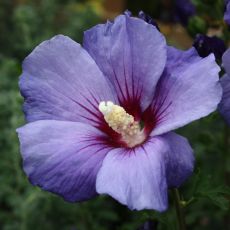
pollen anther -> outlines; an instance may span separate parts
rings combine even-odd
[[[139,122],[135,121],[134,117],[126,112],[124,108],[118,105],[117,105],[110,101],[104,102],[106,101],[102,101],[99,105],[99,109],[100,111],[104,116],[104,118],[108,125],[115,131],[120,134],[121,134],[122,138],[129,146],[133,146],[133,144],[131,144],[137,135],[142,133],[141,132]]]

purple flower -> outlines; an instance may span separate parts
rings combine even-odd
[[[230,125],[230,49],[228,49],[224,54],[222,58],[222,60],[223,66],[226,72],[226,74],[222,77],[220,81],[223,89],[223,96],[221,102],[219,106],[219,110],[229,125]]]
[[[199,34],[198,34],[193,44],[193,46],[194,46],[201,57],[206,57],[210,54],[213,53],[217,59],[221,59],[226,49],[226,46],[223,40],[215,36],[211,37],[205,35]]]
[[[198,56],[194,48],[187,51],[181,51],[166,45],[165,38],[156,28],[142,20],[122,14],[113,21],[98,25],[85,32],[83,48],[77,43],[67,37],[59,35],[39,45],[25,60],[23,64],[23,71],[20,81],[21,92],[25,99],[24,110],[28,124],[17,130],[21,145],[24,169],[31,183],[51,192],[61,195],[66,200],[72,202],[86,200],[91,198],[98,194],[108,194],[131,209],[152,209],[163,211],[167,209],[167,188],[178,187],[192,174],[194,159],[193,152],[187,139],[171,131],[207,115],[215,110],[221,98],[221,89],[218,78],[219,68],[213,55],[203,59]]]
[[[195,7],[191,1],[192,0],[175,0],[175,16],[176,20],[183,24],[183,25],[187,25],[190,17],[194,16],[196,12],[196,11]]]
[[[224,19],[227,24],[230,25],[230,0],[225,0],[226,10],[224,15]]]

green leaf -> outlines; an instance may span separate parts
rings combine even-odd
[[[200,170],[198,170],[198,171],[194,178],[193,183],[193,194],[192,196],[196,199],[201,199],[206,198],[208,199],[214,204],[220,208],[224,210],[228,210],[229,208],[229,199],[226,197],[230,196],[230,187],[223,185],[218,185],[214,184],[211,176],[209,175],[202,175]]]
[[[198,16],[194,16],[189,19],[188,28],[187,28],[189,33],[194,37],[195,35],[199,33],[204,34],[206,34],[207,30],[207,22],[206,24],[205,20]]]

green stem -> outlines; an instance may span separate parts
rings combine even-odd
[[[228,158],[230,154],[228,153],[230,153],[229,149],[230,145],[230,132],[229,128],[227,124],[225,124],[224,131],[224,150],[223,163],[225,166],[224,168],[223,166],[225,179],[227,185],[229,185],[230,183],[230,174],[228,170],[228,162],[229,162]]]
[[[184,214],[180,199],[180,197],[178,189],[174,188],[176,189],[172,189],[173,197],[175,205],[175,206],[177,217],[179,228],[179,230],[186,230],[186,227]]]
[[[196,201],[196,198],[195,197],[191,197],[188,201],[184,201],[184,203],[182,203],[182,206],[183,208],[188,207],[188,206]]]

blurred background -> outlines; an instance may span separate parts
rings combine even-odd
[[[156,20],[162,33],[166,36],[168,43],[182,49],[186,49],[192,46],[197,33],[220,37],[227,47],[229,38],[229,27],[222,21],[225,8],[223,0],[194,0],[190,2],[185,0],[103,0],[0,0],[0,230],[110,230],[149,230],[153,229],[162,230],[172,230],[177,229],[176,218],[173,204],[170,198],[170,208],[167,212],[160,214],[153,211],[146,211],[138,212],[129,210],[108,196],[101,196],[87,202],[73,204],[67,203],[57,196],[43,191],[29,183],[22,169],[19,145],[15,129],[25,123],[21,107],[23,102],[18,89],[18,79],[21,72],[21,64],[24,58],[31,52],[34,47],[44,40],[48,39],[57,34],[65,34],[81,44],[83,31],[97,24],[113,18],[128,9],[136,16],[141,9]],[[184,200],[189,201],[189,205],[185,208],[186,220],[189,229],[196,230],[213,230],[217,229],[224,230],[230,229],[230,212],[229,203],[230,191],[226,186],[230,184],[230,174],[229,129],[217,111],[208,117],[195,122],[178,131],[189,139],[195,151],[196,159],[196,166],[194,174],[184,185],[180,190]]]

